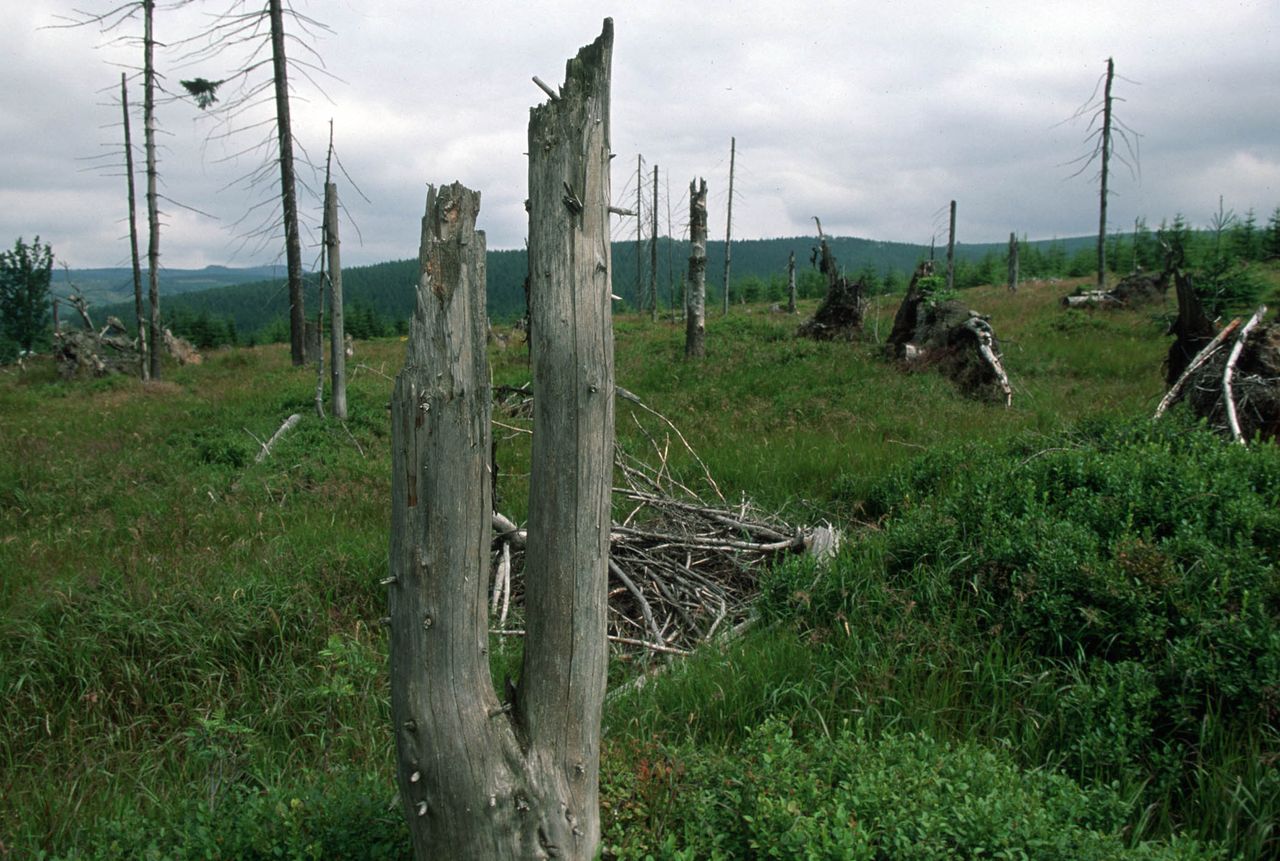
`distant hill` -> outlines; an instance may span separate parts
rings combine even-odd
[[[104,268],[62,270],[54,269],[52,288],[55,295],[67,295],[74,291],[84,296],[92,307],[133,301],[133,281],[131,267]],[[175,296],[191,292],[214,289],[249,282],[258,282],[280,276],[283,267],[265,266],[234,268],[223,266],[208,266],[202,269],[162,269],[159,278],[161,296]],[[144,266],[143,275],[143,288],[146,292],[146,271]]]
[[[233,323],[239,337],[252,336],[288,318],[288,302],[283,270],[272,267],[237,269],[210,267],[199,270],[166,270],[161,278],[161,305],[165,318],[203,316]],[[418,265],[416,258],[350,268],[343,271],[344,302],[349,314],[354,310],[388,321],[405,320],[412,314]],[[840,264],[850,274],[868,272],[882,278],[894,272],[904,280],[919,262],[929,256],[929,246],[849,237],[827,237]],[[816,236],[734,241],[731,271],[734,289],[752,277],[767,282],[785,274],[789,252],[795,252],[799,271],[809,269],[811,250],[819,244]],[[526,256],[523,250],[489,250],[487,257],[489,315],[495,319],[513,319],[523,315]],[[89,299],[96,320],[113,313],[128,324],[132,316],[132,283],[129,269],[71,270],[70,278]],[[657,249],[659,294],[665,306],[673,282],[678,282],[687,269],[690,243],[661,237]],[[636,307],[636,245],[632,242],[613,243],[613,289],[629,306]],[[989,267],[1004,260],[1005,243],[957,244],[957,260],[971,265],[986,260]],[[1093,237],[1032,241],[1029,246],[1064,259],[1092,247]],[[719,297],[723,281],[724,241],[708,241],[708,299]],[[304,301],[310,315],[318,297],[315,275],[308,275]],[[646,241],[641,250],[642,282],[647,286],[650,250]],[[939,261],[945,258],[945,246],[934,250]],[[55,282],[55,293],[65,289]]]

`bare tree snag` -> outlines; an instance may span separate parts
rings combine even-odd
[[[392,708],[398,753],[397,780],[417,859],[594,858],[599,842],[598,782],[601,710],[606,682],[606,593],[613,444],[613,381],[609,229],[609,83],[613,23],[606,19],[602,36],[571,60],[559,95],[532,110],[529,130],[530,264],[535,426],[526,561],[527,639],[520,681],[506,704],[498,703],[488,668],[489,551],[491,538],[490,399],[485,341],[484,236],[473,231],[480,197],[458,184],[429,192],[423,232],[418,300],[405,361],[393,394],[392,526],[390,570]]]
[[[788,301],[787,312],[791,314],[797,313],[797,288],[795,262],[795,254],[793,250],[789,254],[787,273],[788,271]]]
[[[281,181],[282,214],[286,248],[286,258],[290,307],[291,356],[294,366],[303,366],[306,360],[301,247],[298,222],[296,188],[288,86],[282,1],[268,0],[269,11],[276,117],[276,125]]]
[[[956,201],[951,199],[949,209],[949,227],[947,253],[946,286],[948,292],[954,291],[954,278],[956,223]]]
[[[342,274],[339,249],[338,200],[336,184],[325,183],[325,205],[324,230],[329,272],[328,280],[330,304],[331,406],[334,417],[340,420],[347,419],[347,411]]]
[[[731,137],[731,150],[728,195],[728,208],[726,226],[726,235],[725,250],[723,315],[728,315],[730,296],[731,256],[732,212],[736,151],[736,137]]]
[[[819,247],[813,250],[812,259],[826,279],[826,295],[813,317],[802,324],[797,331],[797,335],[818,340],[853,340],[862,336],[862,326],[867,304],[865,297],[870,286],[862,279],[851,282],[843,275],[823,231],[818,217],[814,216],[820,242]]]
[[[142,0],[144,15],[144,145],[147,183],[146,198],[149,232],[148,249],[149,321],[147,342],[150,346],[149,361],[150,378],[158,380],[161,376],[161,363],[159,345],[161,341],[161,322],[158,281],[160,228],[158,212],[156,149],[156,121],[154,109],[156,82],[154,63],[154,44],[153,23],[155,0]]]
[[[1016,293],[1019,283],[1019,245],[1015,233],[1011,232],[1009,241],[1008,252],[1008,288],[1011,293]]]
[[[1099,230],[1097,240],[1097,273],[1096,282],[1098,290],[1105,290],[1106,252],[1106,230],[1109,165],[1112,143],[1112,88],[1114,77],[1114,59],[1108,57],[1102,110],[1103,116],[1100,143],[1101,150],[1100,169]]]
[[[136,214],[136,203],[133,156],[127,86],[127,73],[121,72],[121,97],[128,203],[129,234],[135,305],[135,313],[138,336],[139,367],[140,378],[146,380],[150,378],[147,331],[144,306]],[[57,330],[55,310],[55,331]]]
[[[691,249],[688,271],[688,285],[686,291],[686,337],[685,352],[686,358],[703,358],[705,354],[706,281],[707,203],[707,182],[703,179],[690,182],[690,227]]]
[[[1171,345],[1165,360],[1166,383],[1172,385],[1178,380],[1204,346],[1214,339],[1214,325],[1205,312],[1202,304],[1195,291],[1190,276],[1175,269],[1174,278],[1178,308],[1177,316],[1170,326],[1167,334],[1175,335],[1175,342]]]
[[[543,851],[574,859],[594,858],[600,838],[598,791],[601,712],[605,690],[608,652],[606,639],[607,579],[614,430],[614,382],[611,310],[610,189],[610,82],[613,24],[606,18],[601,36],[568,63],[561,98],[532,109],[529,129],[530,259],[533,325],[532,367],[535,401],[529,520],[530,543],[526,559],[528,631],[515,713],[529,744],[528,754],[537,779],[530,805],[546,821]]]
[[[651,322],[657,322],[657,249],[658,225],[658,189],[659,169],[656,163],[653,168],[653,183],[651,217],[650,254],[649,307]]]

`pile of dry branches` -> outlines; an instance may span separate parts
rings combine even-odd
[[[620,653],[686,654],[702,642],[747,624],[760,570],[784,555],[809,552],[824,560],[838,549],[839,534],[827,524],[804,531],[761,512],[745,500],[735,507],[726,502],[710,473],[676,427],[625,389],[617,388],[618,403],[631,405],[631,418],[654,447],[656,467],[617,448],[615,462],[614,510],[622,513],[611,529],[608,637]],[[493,624],[496,631],[516,636],[524,589],[521,574],[526,533],[504,515],[495,512],[492,593]],[[702,473],[697,484],[706,488],[701,495],[675,476],[668,460],[674,436]],[[499,407],[509,418],[527,414],[530,396],[526,389],[505,388],[498,391]]]

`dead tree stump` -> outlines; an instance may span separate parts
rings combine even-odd
[[[798,327],[797,336],[819,340],[856,340],[862,336],[862,327],[867,305],[866,296],[870,287],[862,278],[852,283],[840,272],[836,259],[822,230],[820,222],[815,216],[820,240],[820,244],[811,258],[825,278],[827,286],[826,295],[813,317]]]
[[[607,666],[606,613],[614,406],[609,199],[609,106],[612,22],[606,19],[603,34],[568,63],[565,85],[531,113],[529,131],[530,267],[534,425],[526,567],[526,642],[520,679],[501,703],[494,692],[487,656],[489,560],[491,538],[490,397],[486,350],[485,241],[474,229],[480,196],[458,184],[430,193],[424,219],[418,299],[406,357],[392,400],[392,528],[390,554],[391,687],[401,801],[418,859],[595,858],[600,838],[598,787],[601,718]]]
[[[688,267],[688,287],[686,291],[686,333],[685,352],[686,358],[705,358],[706,277],[707,205],[707,186],[705,179],[690,182],[690,228],[691,252]]]
[[[962,392],[974,397],[1001,401],[1010,406],[1012,399],[1012,389],[1002,361],[997,339],[988,318],[956,300],[938,301],[935,297],[942,278],[933,275],[933,264],[926,260],[916,269],[906,295],[899,307],[885,349],[889,356],[909,366],[936,367],[955,382]]]
[[[1181,377],[1197,354],[1214,338],[1215,328],[1205,311],[1189,275],[1179,270],[1174,273],[1178,310],[1177,316],[1167,331],[1176,338],[1168,352],[1165,362],[1165,384],[1172,385]]]

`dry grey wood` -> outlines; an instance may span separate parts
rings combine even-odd
[[[159,380],[161,376],[161,360],[159,346],[161,342],[161,321],[158,279],[160,230],[158,206],[156,150],[155,138],[157,125],[154,111],[156,80],[154,61],[154,38],[153,23],[155,0],[142,0],[144,15],[144,148],[146,168],[146,202],[148,214],[148,273],[149,319],[148,342],[151,348],[149,355],[149,371],[151,379]]]
[[[979,353],[996,375],[998,384],[1005,398],[1006,407],[1011,406],[1012,402],[1012,390],[1010,382],[1001,360],[994,348],[994,337],[990,326],[979,317],[972,317],[965,325],[975,336]]]
[[[150,379],[150,369],[148,361],[148,343],[142,284],[136,213],[135,179],[127,85],[127,72],[121,72],[121,98],[128,205],[129,236],[137,329],[138,333],[137,339],[140,362],[139,373],[142,380]],[[55,331],[57,332],[55,299]]]
[[[685,354],[687,358],[705,358],[706,300],[706,287],[707,197],[706,180],[690,181],[690,227],[691,249],[688,270],[688,285],[686,291],[686,335]]]
[[[614,396],[610,228],[610,84],[613,25],[607,18],[601,36],[568,63],[560,100],[534,107],[529,124],[531,363],[535,391],[526,574],[526,646],[514,712],[539,775],[529,803],[542,823],[538,849],[568,859],[593,859],[600,839],[598,786],[601,718],[608,658],[606,630],[611,477],[613,472]]]
[[[1011,232],[1009,241],[1008,252],[1008,288],[1011,293],[1016,293],[1019,285],[1019,244],[1016,237],[1016,233]]]
[[[1112,88],[1114,77],[1114,65],[1113,58],[1108,57],[1103,102],[1103,116],[1099,142],[1101,155],[1100,162],[1099,229],[1096,245],[1097,251],[1097,263],[1096,286],[1098,290],[1105,290],[1106,256],[1106,233],[1109,167],[1112,139]]]
[[[956,233],[956,201],[951,199],[949,209],[949,226],[947,254],[946,287],[949,293],[954,290],[954,267],[955,261],[954,257]]]
[[[606,19],[601,37],[570,61],[559,97],[532,109],[529,131],[532,364],[536,389],[529,529],[525,550],[525,629],[528,633],[520,681],[503,705],[494,694],[487,660],[491,528],[489,380],[485,349],[484,238],[473,231],[479,196],[459,185],[428,192],[417,303],[406,360],[393,394],[392,526],[390,579],[392,691],[401,799],[418,859],[593,858],[600,839],[598,788],[600,724],[608,649],[605,625],[610,481],[613,457],[613,375],[609,239],[609,84],[613,23]]]
[[[1241,444],[1245,444],[1239,421],[1232,388],[1232,380],[1236,364],[1250,333],[1260,322],[1267,310],[1266,305],[1261,305],[1245,325],[1241,328],[1225,365],[1222,384],[1224,405],[1229,426],[1235,441]]]
[[[659,168],[655,163],[653,167],[653,183],[651,217],[650,252],[649,307],[651,322],[656,322],[657,318],[657,247],[658,225],[658,190]]]
[[[345,361],[345,339],[342,278],[338,218],[338,199],[336,183],[325,183],[325,208],[324,225],[329,271],[328,279],[330,304],[331,408],[336,419],[345,420],[348,414],[347,403]]]
[[[255,463],[259,463],[270,455],[271,450],[278,441],[282,437],[296,426],[301,419],[301,414],[296,413],[289,416],[267,442],[261,444],[261,449],[255,458]]]
[[[795,259],[795,254],[793,250],[789,254],[787,271],[788,275],[788,301],[787,312],[793,314],[797,313],[797,289]]]
[[[296,187],[290,110],[282,0],[268,0],[276,123],[276,133],[281,182],[281,198],[290,309],[291,355],[293,366],[305,365],[305,325],[301,246],[298,224]]]
[[[1197,354],[1179,377],[1166,393],[1159,404],[1152,419],[1159,419],[1178,398],[1192,374],[1208,361],[1240,324],[1240,318],[1235,318],[1225,327]]]
[[[731,148],[726,228],[724,279],[723,288],[724,293],[723,302],[723,314],[727,316],[729,308],[730,296],[732,211],[734,187],[736,152],[736,137],[731,137]]]

